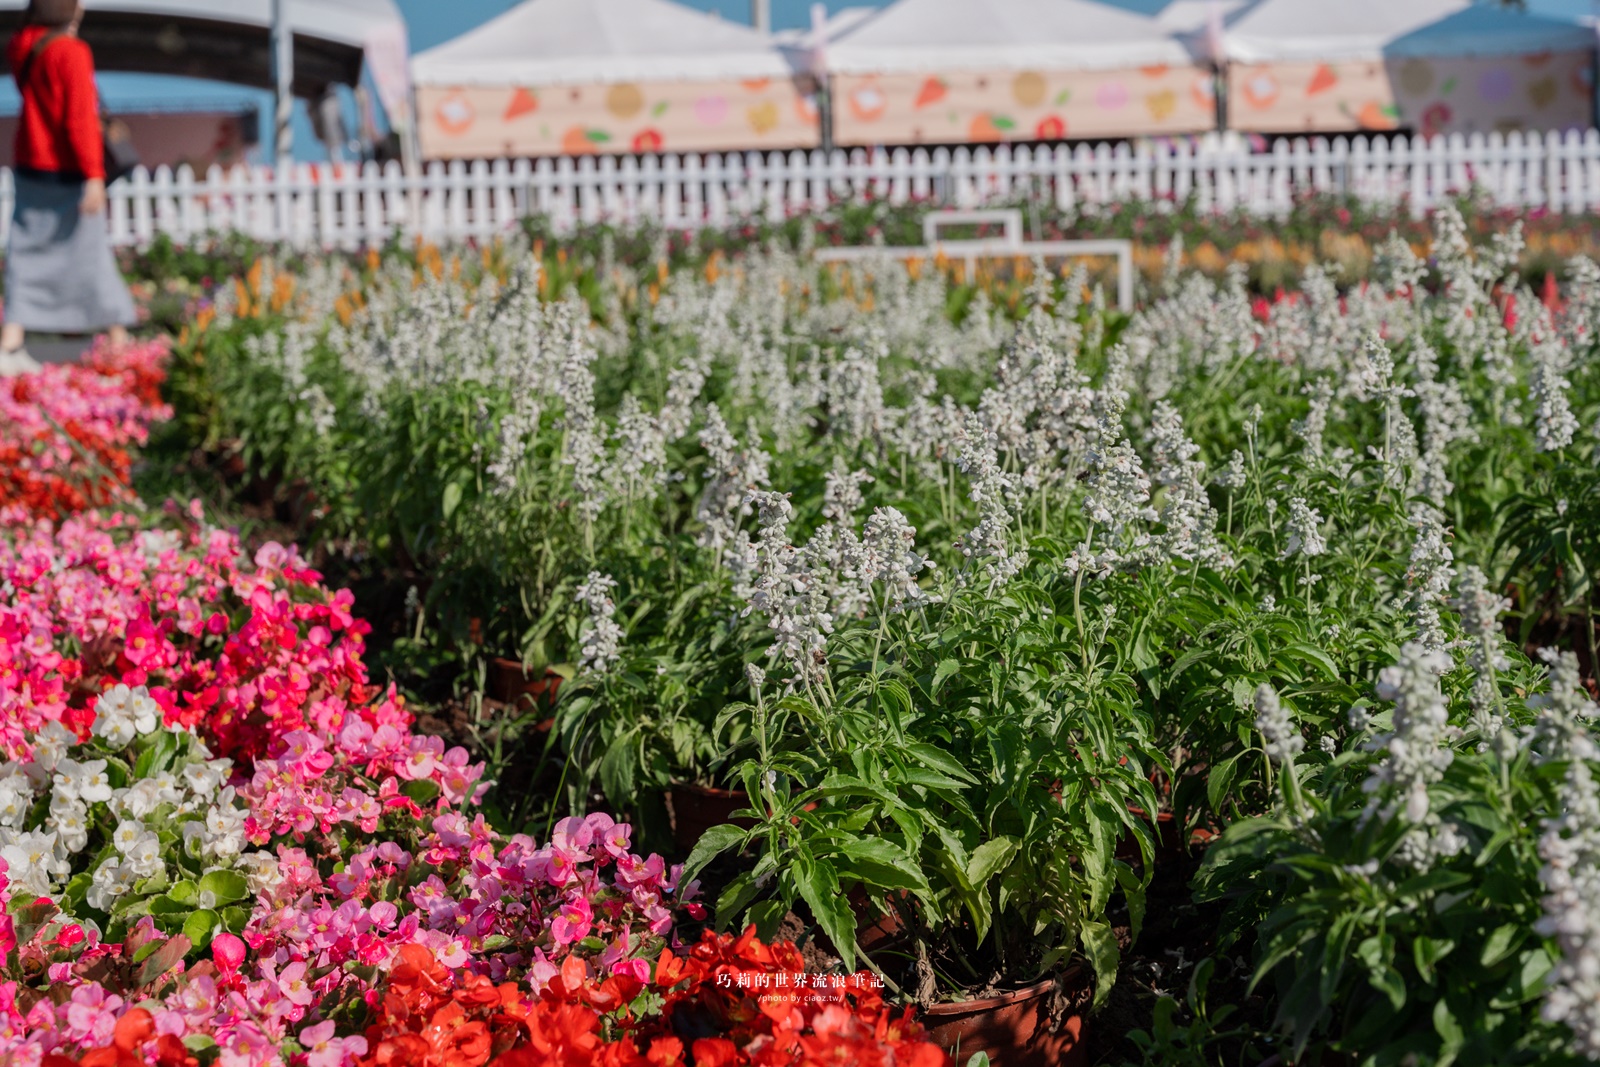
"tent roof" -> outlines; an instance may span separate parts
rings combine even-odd
[[[751,28],[702,13],[667,0],[528,0],[468,33],[414,56],[413,71],[418,85],[523,84],[530,85],[661,80],[701,80],[787,76],[792,70],[771,38]]]
[[[823,26],[821,37],[810,27],[780,30],[773,33],[773,39],[784,48],[813,48],[819,43],[825,44],[835,40],[878,14],[879,9],[865,6],[844,8],[828,16]]]
[[[1108,69],[1188,62],[1187,51],[1152,18],[1092,0],[899,0],[874,17],[863,21],[828,46],[828,66],[831,71],[856,74],[934,71],[957,69]]]
[[[265,87],[271,86],[270,31],[272,0],[87,0],[81,35],[93,50],[98,70],[184,75]],[[295,35],[296,92],[309,93],[333,82],[354,84],[359,81],[365,44],[377,34],[404,31],[405,22],[393,0],[289,0],[289,16]],[[0,33],[8,34],[21,24],[28,0],[0,0]]]
[[[1464,0],[1264,0],[1230,20],[1223,37],[1228,59],[1248,62],[1371,59],[1411,56],[1491,56],[1594,48],[1595,31],[1572,22]]]

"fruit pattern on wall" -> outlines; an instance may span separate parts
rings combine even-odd
[[[968,71],[882,75],[839,75],[833,79],[836,142],[841,145],[964,144],[1195,133],[1215,128],[1214,86],[1211,72],[1185,64],[1107,71]]]
[[[1505,57],[1441,58],[1408,57],[1375,62],[1231,64],[1228,73],[1230,127],[1268,133],[1310,132],[1329,133],[1409,131],[1425,135],[1586,128],[1593,122],[1592,52],[1576,51]]]
[[[768,78],[752,80],[595,84],[591,85],[464,87],[421,86],[418,91],[422,151],[425,159],[471,159],[507,157],[810,148],[821,144],[814,87],[807,78]]]

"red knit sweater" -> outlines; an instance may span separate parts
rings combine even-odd
[[[23,103],[15,139],[15,161],[19,167],[86,178],[104,178],[105,171],[92,57],[89,46],[74,36],[60,35],[42,48],[30,66],[26,85],[19,84]],[[41,26],[26,26],[12,37],[6,52],[14,78],[19,74],[36,42],[50,30]]]

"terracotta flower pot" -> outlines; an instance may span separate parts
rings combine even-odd
[[[893,942],[901,933],[902,925],[899,913],[891,908],[890,912],[879,914],[869,902],[866,892],[858,885],[848,894],[848,901],[855,916],[857,927],[856,937],[858,946],[863,950],[870,953]],[[908,895],[902,891],[895,895],[903,898]]]
[[[486,684],[487,696],[518,709],[533,705],[550,706],[554,704],[563,677],[549,670],[538,676],[530,676],[519,661],[496,657],[491,660]]]
[[[748,794],[742,790],[730,790],[687,783],[673,783],[667,795],[675,844],[685,851],[691,850],[705,832],[712,827],[729,823],[748,828],[755,823],[747,818],[734,819],[732,813],[750,806]]]
[[[1208,844],[1216,835],[1205,827],[1197,827],[1191,831],[1186,845],[1181,836],[1181,829],[1172,812],[1157,812],[1154,826],[1155,848],[1154,862],[1158,864],[1179,862],[1194,846]],[[1140,861],[1141,855],[1136,838],[1130,833],[1126,833],[1119,842],[1115,853],[1116,858],[1131,863]],[[1149,817],[1142,809],[1130,805],[1129,809],[1132,814],[1149,822]]]
[[[1084,1031],[1087,1019],[1087,1008],[1068,1008],[1056,1027],[1050,1017],[1050,1005],[1057,980],[1047,979],[1027,988],[985,999],[934,1005],[921,1011],[918,1016],[928,1032],[928,1039],[949,1051],[957,1065],[964,1065],[975,1052],[987,1052],[992,1067],[1086,1067],[1088,1060]],[[1091,979],[1083,969],[1077,967],[1061,978],[1065,991],[1086,993]],[[1087,1003],[1087,996],[1078,996],[1073,1003]]]

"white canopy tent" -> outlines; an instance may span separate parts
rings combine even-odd
[[[993,69],[1103,70],[1184,62],[1185,52],[1154,19],[1094,0],[899,0],[871,18],[864,19],[829,46],[829,70],[842,74],[878,74]]]
[[[273,66],[269,42],[274,0],[88,0],[81,35],[93,48],[98,69],[189,76],[260,87],[273,86]],[[358,84],[367,48],[375,41],[405,38],[405,22],[394,0],[287,0],[287,13],[294,33],[295,91],[302,95],[313,95],[330,84]],[[21,24],[28,0],[0,0],[0,33],[9,33]]]
[[[1262,0],[1231,17],[1223,35],[1227,59],[1244,62],[1375,60],[1409,56],[1440,57],[1523,55],[1592,47],[1595,32],[1577,23],[1535,15],[1494,4],[1475,3],[1470,0],[1304,0]]]
[[[1595,31],[1576,23],[1463,0],[1262,0],[1229,19],[1221,43],[1228,70],[1230,124],[1235,128],[1280,132],[1340,132],[1410,128],[1426,134],[1588,126],[1593,114]]]
[[[413,69],[419,85],[483,85],[502,84],[555,85],[633,82],[649,80],[780,77],[790,69],[771,39],[746,26],[717,18],[666,0],[529,0],[463,35],[414,56]]]
[[[827,46],[827,64],[834,81],[836,139],[842,144],[952,143],[1199,132],[1215,125],[1211,74],[1195,64],[1187,50],[1153,19],[1095,0],[899,0],[874,17],[865,19]]]
[[[522,4],[473,31],[414,57],[424,155],[434,159],[565,153],[808,147],[817,142],[816,119],[808,79],[800,78],[770,36],[665,0],[525,0]]]

